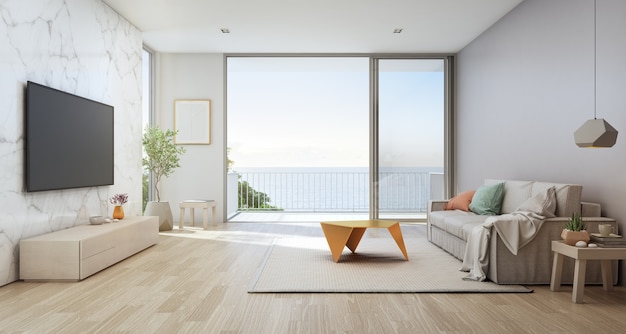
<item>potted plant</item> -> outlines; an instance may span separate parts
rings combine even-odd
[[[122,219],[124,218],[124,214],[123,205],[127,203],[128,201],[128,197],[127,193],[119,193],[114,195],[109,198],[110,203],[114,205],[114,209],[112,217],[114,219]]]
[[[589,233],[586,230],[586,225],[579,213],[573,213],[571,217],[565,225],[564,229],[562,232],[561,236],[565,243],[569,245],[575,245],[579,241],[584,241],[588,243],[590,239]]]
[[[151,201],[147,203],[144,215],[159,216],[159,231],[170,230],[173,228],[173,217],[169,203],[166,201],[161,201],[158,185],[163,177],[167,177],[173,173],[175,169],[179,167],[180,156],[187,151],[182,147],[177,147],[174,143],[174,137],[176,132],[169,130],[164,131],[157,127],[148,127],[144,133],[142,142],[144,147],[145,155],[142,160],[144,168],[152,173],[154,193],[156,197],[156,201]]]

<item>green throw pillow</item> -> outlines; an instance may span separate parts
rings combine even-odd
[[[498,183],[491,185],[485,185],[478,188],[475,193],[469,206],[470,210],[475,213],[481,215],[497,215],[500,213],[504,191],[504,183]]]

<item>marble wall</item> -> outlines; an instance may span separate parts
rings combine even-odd
[[[141,101],[141,66],[142,40],[140,31],[100,0],[1,0],[0,5],[0,286],[17,280],[19,275],[19,239],[87,223],[90,215],[111,215],[112,207],[107,200],[109,196],[121,192],[129,193],[129,202],[125,207],[126,215],[140,215],[142,190],[141,146],[142,124]],[[114,106],[115,110],[115,184],[111,186],[29,193],[25,191],[23,172],[24,166],[24,96],[27,81],[32,81]]]

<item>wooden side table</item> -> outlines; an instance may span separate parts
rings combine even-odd
[[[601,260],[601,265],[603,288],[606,291],[610,291],[613,285],[612,278],[611,260],[626,259],[626,248],[601,248],[577,247],[568,245],[560,241],[552,241],[552,249],[554,256],[550,287],[550,291],[560,291],[564,255],[575,259],[575,264],[572,297],[573,303],[582,303],[583,299],[586,273],[586,260]]]
[[[195,226],[194,215],[194,209],[199,208],[203,209],[203,229],[206,230],[208,229],[208,209],[211,208],[212,214],[213,225],[216,225],[216,202],[213,200],[185,200],[179,204],[180,210],[179,225],[179,229],[182,230],[184,225],[185,208],[189,208],[191,212],[190,213],[191,226]]]

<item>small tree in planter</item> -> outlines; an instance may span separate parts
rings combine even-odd
[[[179,167],[180,156],[187,151],[182,147],[177,147],[174,143],[174,137],[176,132],[169,130],[164,131],[157,127],[148,127],[144,133],[142,142],[144,147],[145,155],[142,160],[144,168],[152,173],[154,180],[153,187],[157,202],[150,201],[146,206],[145,215],[155,215],[160,217],[160,230],[171,230],[173,226],[173,217],[168,202],[161,202],[158,185],[162,178],[171,175],[175,169]]]

